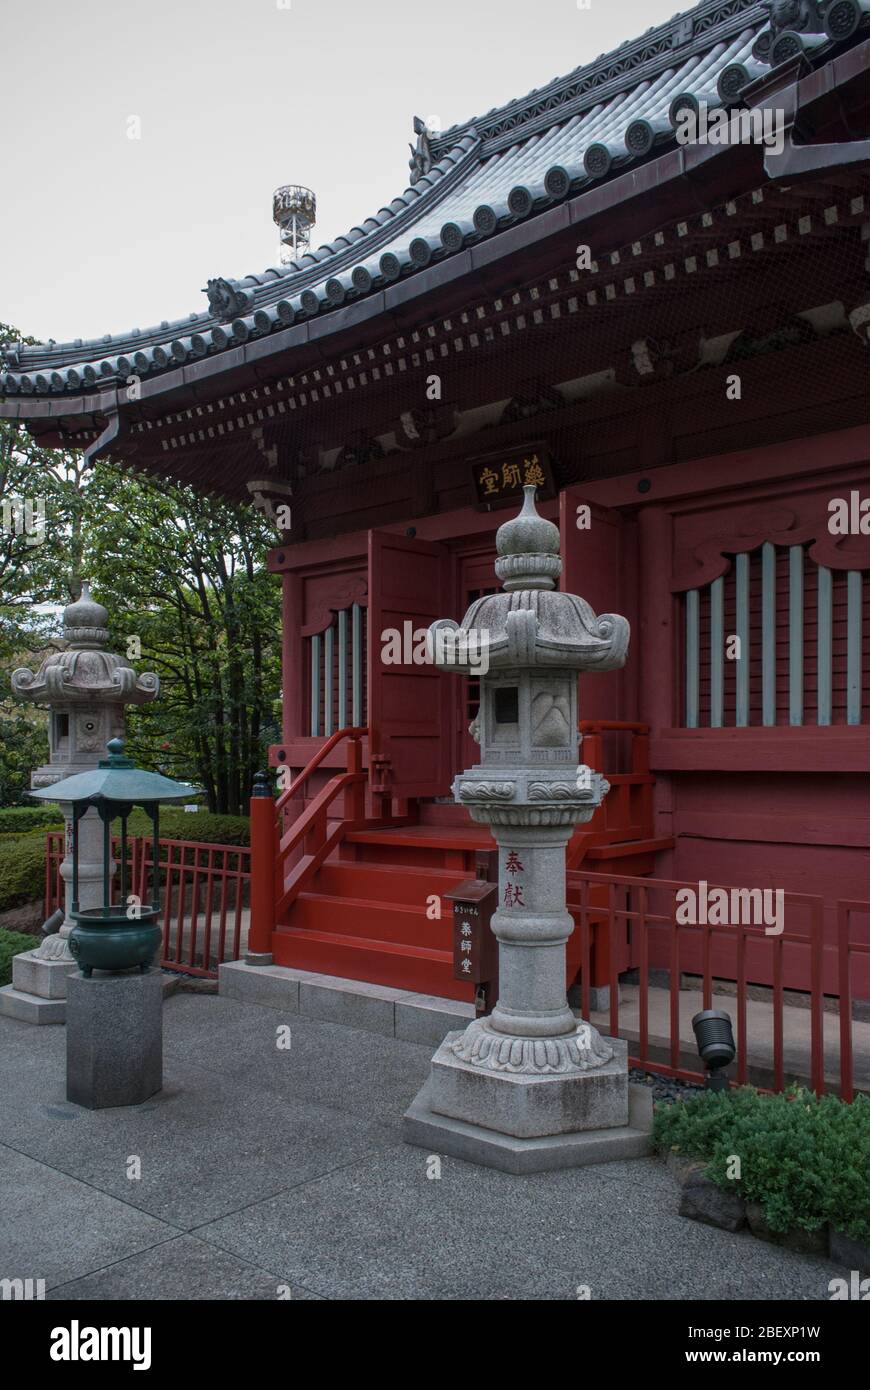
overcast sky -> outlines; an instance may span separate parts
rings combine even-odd
[[[544,84],[688,7],[671,0],[566,0],[127,0],[0,0],[4,139],[0,210],[0,320],[36,337],[60,341],[147,326],[203,308],[206,278],[257,272],[278,261],[277,231],[271,219],[271,193],[280,183],[297,182],[314,188],[319,206],[314,246],[344,232],[406,189],[413,115],[439,118],[443,129]],[[141,139],[129,139],[132,116],[141,122]]]

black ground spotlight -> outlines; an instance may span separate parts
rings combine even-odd
[[[724,1069],[733,1062],[736,1052],[731,1019],[728,1013],[716,1010],[704,1010],[693,1016],[692,1023],[699,1054],[707,1070],[706,1088],[711,1091],[728,1091],[729,1082]]]

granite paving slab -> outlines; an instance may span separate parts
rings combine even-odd
[[[134,1253],[160,1246],[178,1233],[175,1228],[94,1187],[33,1158],[0,1144],[0,1279],[45,1280],[46,1291]]]
[[[44,1278],[50,1297],[82,1299],[166,1298],[277,1299],[280,1284],[295,1298],[453,1301],[618,1299],[627,1300],[826,1300],[840,1266],[680,1218],[676,1185],[658,1158],[617,1161],[600,1167],[516,1176],[417,1149],[400,1142],[400,1118],[428,1073],[432,1048],[217,996],[177,995],[164,1006],[165,1088],[141,1106],[91,1112],[66,1102],[64,1029],[38,1029],[0,1017],[0,1278]],[[290,1024],[290,1050],[275,1045],[284,1025]]]
[[[46,1297],[50,1300],[115,1301],[139,1299],[165,1301],[313,1299],[317,1296],[298,1286],[292,1288],[274,1275],[192,1236],[181,1235],[160,1245],[109,1265],[81,1278],[56,1286]]]

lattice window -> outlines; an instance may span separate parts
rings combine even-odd
[[[861,725],[870,710],[870,571],[837,571],[815,564],[804,545],[780,546],[768,542],[752,552],[731,556],[727,573],[709,584],[681,595],[683,671],[682,725],[689,728],[712,727]]]
[[[331,624],[323,631],[306,638],[309,698],[309,731],[312,736],[328,737],[339,729],[350,726],[361,727],[367,723],[367,608],[360,603],[334,612]]]

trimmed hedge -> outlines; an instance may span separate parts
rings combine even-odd
[[[0,840],[0,911],[22,906],[43,895],[45,878],[45,832]]]
[[[13,932],[0,928],[0,985],[10,984],[12,977],[12,958],[23,951],[35,949],[39,944],[39,939],[25,934]]]
[[[18,907],[41,897],[44,891],[46,828],[0,833],[0,911]],[[205,812],[187,813],[168,806],[160,815],[160,833],[162,838],[235,846],[247,846],[251,843],[248,818],[212,814]],[[128,822],[128,834],[139,836],[150,836],[152,823],[143,811],[133,811]],[[49,827],[62,829],[63,821]],[[121,829],[118,822],[114,829]]]
[[[747,1086],[723,1093],[706,1093],[694,1099],[656,1108],[652,1139],[659,1152],[671,1151],[706,1162],[707,1176],[719,1187],[761,1205],[770,1230],[782,1234],[796,1227],[813,1232],[829,1222],[834,1229],[862,1242],[870,1238],[870,1098],[860,1095],[849,1105],[832,1095],[819,1097],[796,1085],[783,1094],[766,1095]],[[740,1159],[740,1179],[728,1177],[731,1158]]]
[[[58,806],[22,806],[9,808],[0,808],[0,834],[15,833],[25,833],[42,829],[63,829],[63,818]]]
[[[214,814],[204,811],[189,813],[170,807],[161,807],[159,828],[161,838],[166,838],[227,845],[246,846],[250,844],[250,830],[248,818]],[[151,836],[151,820],[141,809],[132,813],[128,822],[128,834],[140,836]]]

